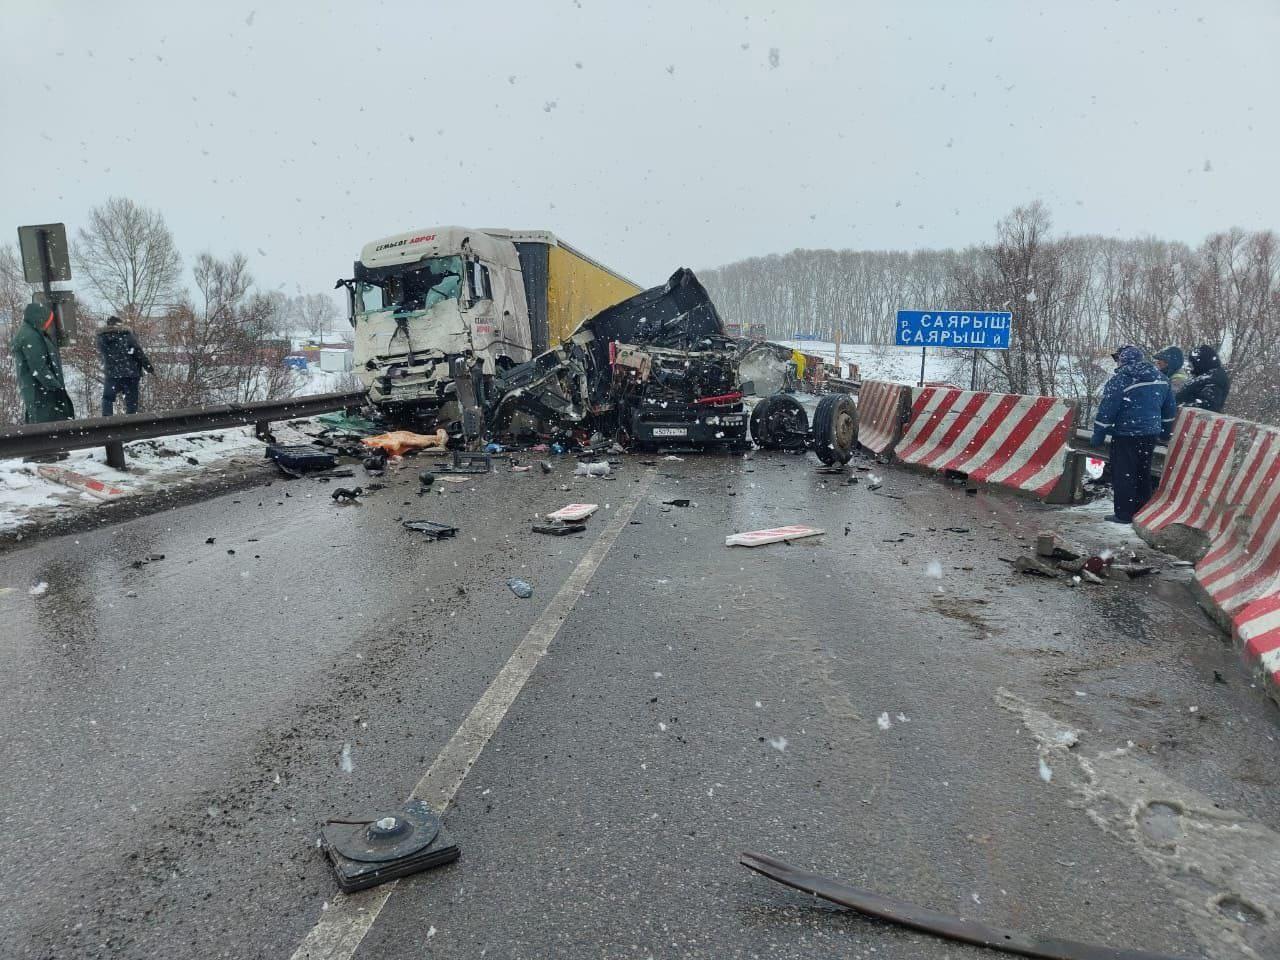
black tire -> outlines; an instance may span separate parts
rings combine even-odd
[[[821,398],[815,412],[813,424],[813,448],[815,453],[824,464],[845,464],[851,459],[857,436],[857,406],[848,394],[832,394]]]
[[[774,394],[758,402],[753,409],[750,419],[751,437],[758,446],[765,450],[788,449],[797,449],[805,445],[808,428],[808,418],[804,407],[791,396],[784,394]]]

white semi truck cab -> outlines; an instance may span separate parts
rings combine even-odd
[[[407,232],[365,244],[351,279],[339,281],[348,291],[350,321],[355,331],[354,367],[369,391],[370,401],[391,413],[442,421],[457,418],[457,398],[450,367],[458,362],[488,378],[501,368],[521,363],[572,333],[585,318],[634,294],[641,288],[543,231],[518,231],[445,226]]]

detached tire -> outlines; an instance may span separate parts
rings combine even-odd
[[[851,459],[857,436],[857,406],[848,394],[832,394],[822,398],[816,409],[813,424],[813,448],[815,453],[824,464],[845,464]]]
[[[758,402],[753,409],[750,419],[750,435],[758,446],[765,450],[798,449],[805,445],[808,429],[808,418],[804,407],[792,397],[786,394],[774,394]]]

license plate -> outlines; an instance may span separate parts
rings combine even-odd
[[[679,427],[655,427],[652,432],[654,437],[686,437],[688,434],[687,428]]]
[[[719,418],[722,426],[742,426],[745,422],[745,415],[730,415]]]

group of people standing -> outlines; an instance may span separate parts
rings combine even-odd
[[[12,351],[28,424],[74,419],[74,409],[66,388],[53,313],[47,307],[33,303],[25,306],[23,320],[13,338]],[[117,317],[111,316],[97,335],[97,344],[103,363],[102,416],[113,416],[116,397],[122,397],[126,413],[137,413],[140,381],[143,372],[151,373],[155,370],[134,333]]]
[[[1205,344],[1193,348],[1185,359],[1181,347],[1169,346],[1147,359],[1142,350],[1132,345],[1121,346],[1112,356],[1117,365],[1114,375],[1105,383],[1094,425],[1092,441],[1096,446],[1104,443],[1108,434],[1111,438],[1110,466],[1114,498],[1114,512],[1106,519],[1119,523],[1129,523],[1155,492],[1150,469],[1156,444],[1169,440],[1179,405],[1221,413],[1230,390],[1230,378],[1213,346]],[[1190,371],[1183,371],[1184,358]]]

